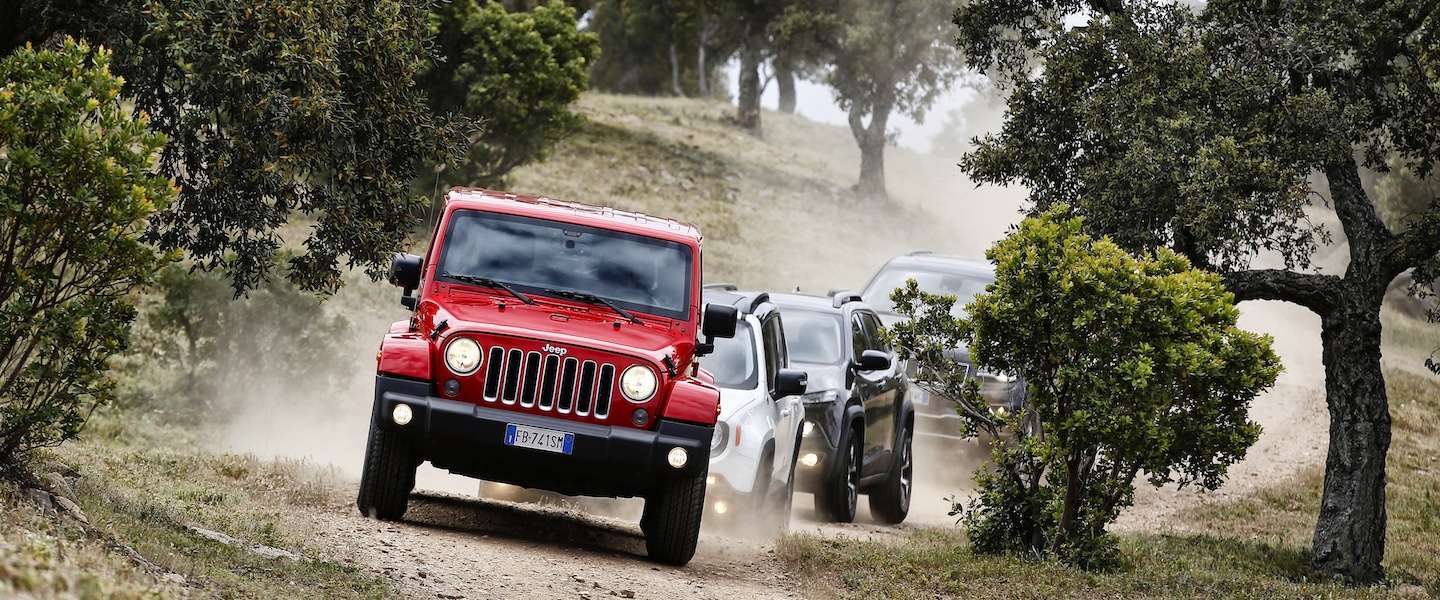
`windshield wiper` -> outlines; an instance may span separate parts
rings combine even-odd
[[[500,289],[510,294],[524,303],[528,305],[535,305],[535,301],[528,296],[515,289],[506,283],[485,277],[445,272],[441,276],[476,285]]]
[[[594,304],[600,304],[609,308],[627,320],[634,324],[640,325],[644,323],[640,319],[629,312],[608,300],[590,293],[562,290],[545,289],[544,293],[562,298]]]

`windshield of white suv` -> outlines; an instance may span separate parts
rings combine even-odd
[[[963,307],[971,302],[976,295],[984,292],[986,287],[994,278],[958,273],[922,270],[888,269],[878,274],[875,279],[862,295],[867,303],[880,312],[889,313],[896,313],[890,294],[895,290],[904,286],[906,281],[911,278],[916,279],[920,290],[933,294],[948,294],[957,296],[957,300],[951,311],[952,315],[959,317],[964,315]]]
[[[714,340],[715,352],[701,359],[701,366],[712,373],[718,387],[737,389],[753,389],[758,382],[757,361],[755,354],[755,346],[750,326],[743,321],[737,326],[734,338],[718,338]]]
[[[783,329],[790,361],[815,364],[835,364],[841,362],[843,357],[841,336],[842,330],[839,314],[791,310],[783,310]]]
[[[438,273],[458,276],[481,277],[507,284],[527,294],[543,296],[561,292],[580,292],[608,300],[625,309],[679,319],[687,319],[692,258],[690,248],[684,244],[620,232],[533,218],[468,210],[456,213],[450,222]]]

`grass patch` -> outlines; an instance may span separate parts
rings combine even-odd
[[[1243,500],[1196,508],[1181,516],[1206,534],[1182,535],[1127,534],[1119,537],[1123,564],[1110,572],[1090,573],[1036,560],[974,555],[960,530],[923,530],[909,535],[903,543],[861,542],[795,534],[782,539],[776,553],[826,594],[850,598],[877,597],[910,598],[956,596],[987,598],[1039,598],[1188,597],[1286,598],[1303,597],[1413,598],[1440,596],[1440,478],[1436,472],[1440,449],[1440,381],[1399,370],[1387,371],[1394,436],[1389,456],[1387,568],[1390,586],[1356,589],[1326,581],[1308,568],[1308,553],[1324,472],[1317,469]]]
[[[298,461],[262,461],[247,455],[195,452],[202,444],[191,431],[167,427],[139,418],[101,417],[85,439],[66,445],[54,455],[80,472],[73,498],[88,515],[92,528],[88,533],[67,520],[38,515],[20,529],[45,532],[38,546],[18,546],[8,543],[0,548],[0,588],[85,597],[131,597],[195,593],[217,597],[303,598],[372,598],[397,596],[397,591],[386,581],[349,566],[307,557],[300,560],[266,558],[245,548],[228,545],[206,538],[188,528],[192,526],[218,531],[246,543],[286,549],[304,556],[310,531],[296,506],[315,507],[338,501],[334,474]],[[119,552],[106,552],[119,544],[130,548],[160,570],[150,574]],[[94,577],[76,575],[70,564],[79,560]],[[177,574],[184,578],[163,580],[161,574]],[[10,519],[24,511],[5,510]],[[16,493],[6,493],[8,503]]]

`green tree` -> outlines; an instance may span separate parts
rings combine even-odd
[[[468,159],[446,174],[451,183],[496,186],[515,167],[543,158],[545,151],[575,127],[579,118],[568,109],[587,87],[588,68],[599,50],[596,35],[577,31],[574,10],[558,0],[523,12],[509,12],[498,3],[458,0],[438,7],[432,18],[436,43],[444,62],[434,65],[420,80],[436,113],[459,113],[485,119],[485,130],[469,149]]]
[[[19,49],[0,61],[0,469],[11,470],[33,449],[57,444],[76,435],[94,408],[111,397],[113,384],[107,375],[107,359],[124,348],[134,313],[130,293],[164,263],[164,258],[137,239],[152,211],[164,209],[176,195],[169,181],[155,172],[164,137],[148,130],[145,118],[122,109],[121,80],[109,73],[110,53],[67,38],[58,50]]]
[[[962,163],[976,182],[1024,184],[1037,209],[1069,202],[1085,217],[1088,231],[1107,234],[1130,251],[1169,246],[1196,265],[1220,271],[1238,300],[1279,300],[1301,304],[1320,316],[1330,433],[1322,503],[1313,541],[1312,561],[1317,570],[1361,583],[1381,580],[1385,537],[1385,464],[1392,431],[1381,364],[1381,304],[1389,283],[1409,269],[1420,283],[1432,282],[1440,272],[1440,207],[1433,197],[1418,201],[1425,209],[1392,230],[1377,214],[1375,198],[1362,187],[1361,167],[1384,171],[1393,158],[1424,179],[1440,157],[1440,6],[1399,0],[1213,1],[1197,7],[1150,0],[976,0],[955,12],[961,45],[976,68],[1013,83],[1005,126]],[[1342,273],[1323,273],[1311,266],[1312,254],[1334,234],[1310,217],[1321,206],[1334,209],[1350,262]],[[1025,66],[1038,59],[1043,70]]]
[[[1068,216],[1069,206],[1057,205],[1039,216],[1025,219],[1017,230],[986,253],[996,267],[996,281],[966,307],[964,318],[950,316],[955,297],[924,294],[913,279],[891,295],[904,321],[893,328],[901,357],[918,361],[921,384],[962,401],[961,415],[971,431],[1017,435],[1018,442],[994,448],[995,468],[977,474],[978,497],[965,515],[969,536],[977,550],[1052,557],[1091,568],[1113,562],[1115,545],[1104,530],[1133,499],[1135,477],[1143,473],[1155,487],[1174,482],[1213,490],[1221,485],[1226,472],[1258,438],[1261,428],[1247,418],[1252,398],[1273,384],[1281,368],[1268,337],[1237,329],[1238,310],[1218,275],[1193,268],[1185,258],[1163,247],[1152,256],[1134,258],[1107,239],[1094,239],[1083,233],[1080,218]],[[994,372],[1018,374],[1027,384],[1029,414],[992,416],[972,379],[945,352],[966,342],[977,365]],[[1043,435],[1029,436],[1023,422],[1038,417]]]
[[[274,257],[282,245],[280,229],[298,217],[314,223],[298,241],[305,249],[290,260],[289,277],[307,289],[331,291],[340,285],[341,265],[365,267],[377,276],[392,250],[401,245],[425,203],[409,189],[417,164],[455,159],[472,127],[433,115],[421,90],[414,83],[434,59],[429,22],[432,0],[249,0],[226,2],[203,0],[22,0],[0,7],[0,22],[12,19],[28,25],[3,43],[43,42],[58,34],[71,34],[114,49],[114,71],[123,77],[135,114],[150,114],[152,127],[168,137],[159,168],[179,185],[179,200],[150,220],[149,238],[165,249],[184,249],[205,269],[223,268],[239,293],[272,274]]]
[[[860,173],[856,190],[865,197],[887,198],[884,161],[885,147],[894,140],[889,119],[898,112],[921,122],[936,97],[958,78],[961,56],[950,42],[954,32],[945,24],[953,4],[937,0],[842,0],[834,13],[820,12],[831,66],[822,79],[833,89],[839,107],[847,112],[850,130],[861,151]],[[836,15],[825,21],[827,13]]]
[[[130,377],[124,400],[142,409],[163,411],[171,418],[187,420],[209,419],[282,392],[287,397],[321,397],[343,388],[353,370],[346,353],[335,348],[351,348],[355,337],[349,320],[327,312],[320,296],[302,290],[283,277],[271,278],[243,299],[234,299],[227,281],[218,274],[172,265],[160,271],[140,306],[140,316],[126,361],[118,369]]]

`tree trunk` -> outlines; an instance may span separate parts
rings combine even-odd
[[[888,198],[884,164],[887,127],[890,108],[887,104],[875,108],[871,111],[869,125],[862,125],[863,114],[860,106],[852,106],[849,116],[850,126],[861,152],[861,162],[860,177],[855,189],[858,194],[866,198],[883,200]]]
[[[1391,424],[1381,362],[1381,325],[1379,314],[1385,286],[1347,281],[1333,310],[1322,316],[1322,339],[1327,401],[1330,419],[1329,442],[1321,508],[1313,540],[1312,559],[1315,569],[1358,583],[1373,583],[1381,581],[1387,518],[1385,502],[1386,458],[1391,438]]]
[[[778,58],[775,62],[775,74],[779,97],[778,104],[778,111],[787,114],[794,114],[796,107],[796,83],[793,69],[787,61]]]
[[[708,80],[707,47],[709,40],[709,32],[708,17],[702,16],[698,36],[696,69],[698,93],[700,98],[710,98],[710,93]]]
[[[680,79],[680,65],[676,46],[673,36],[668,48],[671,76],[672,91],[675,96],[680,97],[684,96],[684,94]]]
[[[739,80],[739,93],[737,111],[737,121],[740,126],[757,134],[761,131],[761,94],[759,70],[761,59],[763,41],[757,26],[747,20],[741,53]]]

